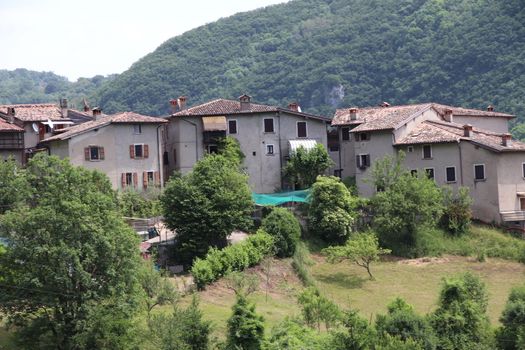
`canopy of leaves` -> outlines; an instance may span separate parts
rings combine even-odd
[[[496,336],[498,348],[504,350],[520,350],[525,348],[525,285],[513,288],[510,294],[504,310],[500,319],[502,326],[498,331]]]
[[[241,173],[236,165],[221,155],[209,155],[196,163],[192,172],[184,176],[172,177],[166,186],[165,191],[161,199],[165,220],[169,228],[177,231],[176,257],[182,262],[189,264],[196,257],[203,257],[211,246],[221,248],[226,245],[226,238],[234,229],[248,230],[251,226],[251,214],[253,207],[251,192],[247,180],[247,176]]]
[[[301,228],[297,219],[290,210],[283,208],[275,207],[270,214],[263,219],[262,223],[262,227],[266,232],[274,237],[276,251],[276,255],[280,257],[289,257],[294,254],[296,246],[299,241],[301,233]]]
[[[235,303],[232,308],[232,314],[227,323],[227,349],[230,350],[242,349],[251,350],[257,350],[261,349],[264,341],[264,321],[263,317],[257,314],[255,310],[255,305],[247,300],[246,297],[241,294],[237,294]]]
[[[283,170],[285,178],[293,184],[297,185],[301,188],[308,188],[316,181],[317,176],[325,174],[325,172],[333,163],[326,150],[323,144],[317,143],[313,149],[308,150],[303,147],[299,147],[290,157]]]

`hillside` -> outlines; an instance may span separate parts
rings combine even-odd
[[[69,98],[70,105],[79,107],[83,98],[90,98],[96,90],[101,87],[104,83],[112,79],[113,75],[109,77],[97,76],[90,78],[80,78],[75,82],[71,82],[65,77],[57,75],[51,72],[38,72],[25,69],[17,69],[12,71],[6,70],[0,70],[0,104],[34,103],[53,102],[57,102],[61,98]]]
[[[168,99],[184,94],[188,96],[190,105],[218,97],[235,98],[245,92],[252,95],[257,102],[284,105],[295,99],[308,111],[331,114],[337,106],[374,105],[381,101],[399,104],[428,101],[479,108],[492,104],[499,110],[525,116],[525,3],[520,0],[499,1],[477,0],[297,0],[233,16],[195,29],[170,39],[99,90],[98,97],[101,105],[108,111],[130,109],[149,114],[168,113]]]

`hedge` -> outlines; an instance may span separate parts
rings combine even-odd
[[[263,230],[259,230],[256,234],[249,236],[244,242],[229,246],[221,250],[215,248],[211,248],[204,259],[197,258],[194,262],[191,271],[196,285],[198,289],[203,289],[206,285],[211,283],[230,272],[235,271],[241,271],[260,262],[266,256],[272,252],[274,248],[274,238]]]

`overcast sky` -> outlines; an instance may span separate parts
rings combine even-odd
[[[150,0],[143,1],[122,0],[0,0],[0,69],[9,69],[24,68],[40,71],[51,71],[75,81],[79,77],[91,77],[98,74],[104,75],[123,72],[132,64],[170,38],[196,27],[239,12],[246,11],[269,5],[286,2],[286,0]]]

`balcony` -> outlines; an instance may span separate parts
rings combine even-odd
[[[525,211],[507,211],[505,212],[500,212],[501,218],[502,216],[502,221],[507,222],[516,221],[514,222],[521,221],[525,221]]]
[[[24,147],[24,141],[23,134],[21,133],[15,132],[17,133],[4,133],[0,134],[0,149],[23,149]]]

